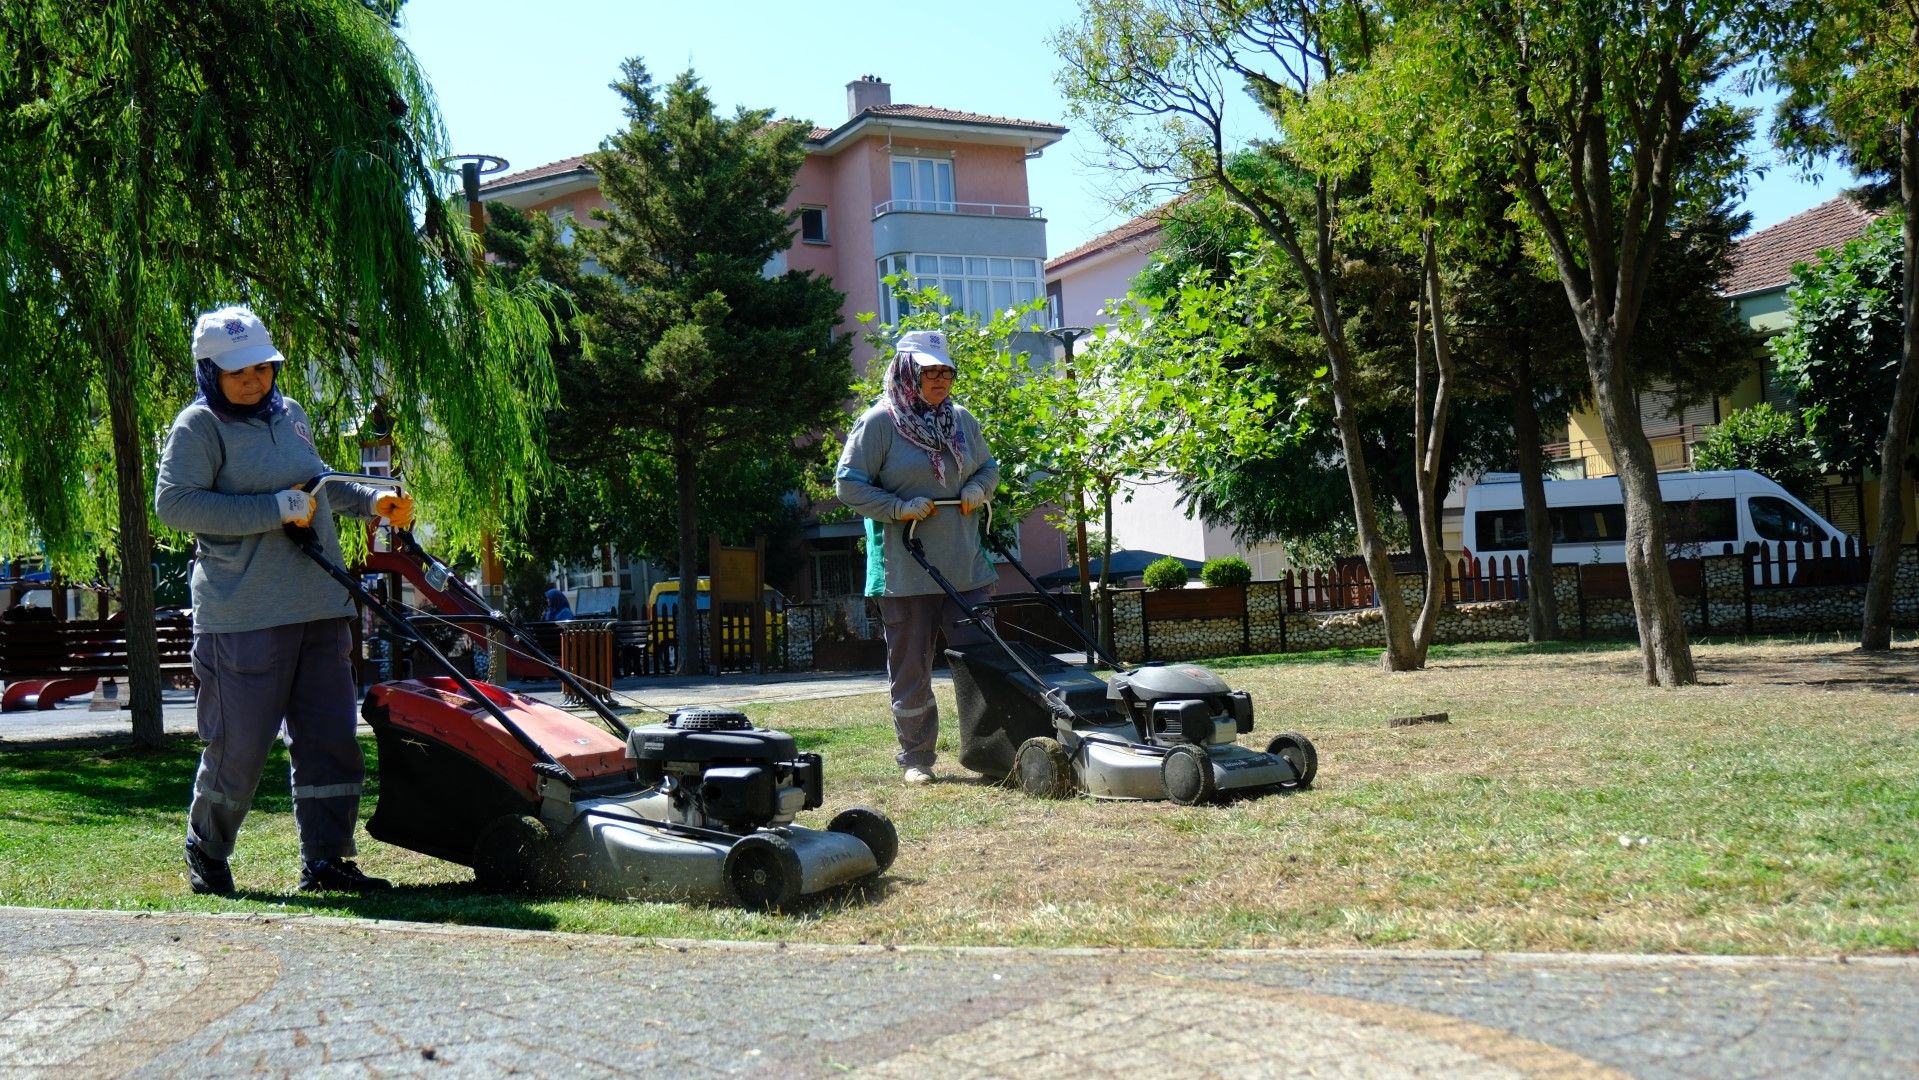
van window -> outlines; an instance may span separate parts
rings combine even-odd
[[[1826,539],[1825,534],[1811,518],[1785,500],[1771,496],[1754,496],[1749,499],[1748,506],[1755,530],[1762,539],[1773,541],[1817,542]]]
[[[1624,508],[1616,504],[1550,508],[1549,515],[1553,528],[1555,544],[1619,543],[1624,541]],[[1486,552],[1524,549],[1528,542],[1523,509],[1479,512],[1475,526],[1476,550]]]
[[[1698,499],[1665,503],[1669,540],[1675,543],[1693,543],[1735,541],[1739,538],[1735,502],[1731,499]],[[1612,504],[1553,508],[1549,510],[1556,545],[1580,545],[1623,542],[1625,538],[1624,506]],[[1528,544],[1523,509],[1480,511],[1475,524],[1475,550],[1485,552],[1523,550]]]
[[[1710,542],[1731,542],[1739,539],[1735,502],[1732,498],[1718,499],[1701,498],[1682,501],[1670,501],[1665,503],[1668,542],[1675,544],[1690,544]]]

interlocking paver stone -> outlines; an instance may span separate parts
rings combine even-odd
[[[172,915],[0,908],[0,1076],[454,1076],[815,1076],[936,1077],[1263,1076],[1291,1070],[1324,1076],[1647,1077],[1911,1076],[1919,1073],[1919,962],[1328,952],[1020,951],[699,944],[300,917]]]

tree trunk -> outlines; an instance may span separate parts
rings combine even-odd
[[[679,578],[680,600],[676,620],[676,652],[675,675],[695,674],[694,659],[698,650],[698,561],[697,480],[696,461],[691,433],[682,429],[675,434],[674,449],[678,503],[679,545]]]
[[[1553,532],[1544,489],[1542,443],[1529,359],[1521,358],[1516,371],[1516,384],[1512,399],[1517,458],[1528,541],[1528,640],[1536,643],[1560,638],[1556,596],[1553,590]],[[1465,539],[1469,548],[1474,538]]]
[[[1094,640],[1105,646],[1109,654],[1117,655],[1116,643],[1112,639],[1112,628],[1110,624],[1111,606],[1106,602],[1110,573],[1110,564],[1113,551],[1113,513],[1112,500],[1115,484],[1114,479],[1104,478],[1102,482],[1101,498],[1103,513],[1103,527],[1106,538],[1106,551],[1102,559],[1098,593],[1101,601],[1093,605],[1096,630]],[[1088,657],[1090,664],[1094,658]]]
[[[1430,224],[1425,232],[1424,309],[1430,315],[1435,371],[1430,427],[1426,419],[1423,358],[1419,320],[1415,319],[1414,445],[1419,531],[1425,542],[1422,549],[1426,580],[1421,606],[1413,631],[1413,650],[1418,666],[1423,667],[1430,647],[1436,637],[1443,604],[1442,589],[1445,555],[1439,522],[1443,449],[1448,424],[1453,365],[1433,233]]]
[[[123,623],[127,641],[133,742],[143,748],[158,748],[165,739],[152,572],[152,550],[149,517],[150,491],[146,483],[143,446],[133,385],[129,373],[132,361],[123,339],[114,341],[108,355],[102,356],[114,452],[119,524],[120,587]]]
[[[1668,567],[1665,518],[1654,456],[1642,425],[1637,400],[1625,376],[1624,347],[1608,325],[1601,324],[1586,335],[1587,360],[1601,417],[1613,448],[1626,516],[1625,557],[1629,584],[1639,634],[1644,673],[1648,684],[1667,687],[1690,685],[1697,681],[1686,632]]]
[[[1873,549],[1865,597],[1861,649],[1879,651],[1891,648],[1891,618],[1897,567],[1905,525],[1903,491],[1915,409],[1919,407],[1919,107],[1900,117],[1900,171],[1904,213],[1902,306],[1904,321],[1902,355],[1889,414],[1880,465],[1879,525]]]

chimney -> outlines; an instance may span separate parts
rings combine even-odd
[[[869,74],[847,84],[848,120],[854,118],[870,108],[891,104],[890,85],[875,75]]]

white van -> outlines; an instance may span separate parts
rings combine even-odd
[[[1845,535],[1769,478],[1749,469],[1723,471],[1662,473],[1658,481],[1667,512],[1669,554],[1687,556],[1741,551],[1748,541],[1809,543],[1844,539]],[[1617,477],[1544,482],[1554,537],[1554,563],[1624,563],[1625,516]],[[1517,473],[1488,473],[1466,492],[1462,540],[1470,555],[1485,558],[1526,554],[1527,538],[1521,486]]]

